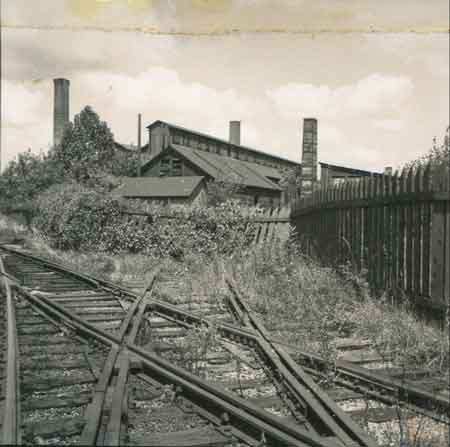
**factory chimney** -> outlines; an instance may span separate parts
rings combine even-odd
[[[232,144],[236,145],[240,145],[240,126],[241,122],[239,121],[230,121],[229,126],[229,142]]]
[[[69,122],[69,87],[70,83],[68,79],[59,78],[54,80],[54,116],[53,139],[53,143],[55,146],[60,143],[66,126]]]
[[[312,193],[314,189],[314,185],[317,181],[318,176],[317,173],[317,119],[313,118],[305,118],[303,121],[303,132],[302,155],[302,164],[301,187],[301,196],[306,196]]]

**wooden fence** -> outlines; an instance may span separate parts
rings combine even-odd
[[[292,208],[292,224],[309,254],[315,254],[324,261],[335,266],[351,262],[357,270],[367,269],[368,281],[376,290],[401,290],[424,305],[435,305],[440,308],[450,298],[450,191],[448,166],[434,167],[429,165],[424,168],[405,170],[400,174],[388,175],[351,180],[326,190],[315,191],[311,196],[296,201]]]
[[[271,244],[275,242],[283,243],[289,238],[290,232],[290,208],[286,206],[285,207],[268,209],[264,210],[264,213],[253,220],[256,225],[255,237],[253,243],[256,244]]]
[[[282,243],[287,241],[290,235],[290,231],[291,227],[290,222],[290,208],[287,206],[277,208],[265,208],[262,213],[254,217],[253,213],[254,209],[251,207],[247,208],[248,214],[248,222],[255,225],[255,235],[253,241],[253,245],[269,244],[276,243]],[[184,219],[184,217],[173,214],[163,214],[157,216],[149,212],[144,212],[129,210],[123,210],[120,212],[131,220],[137,229],[153,223],[155,219],[166,219],[171,220]]]

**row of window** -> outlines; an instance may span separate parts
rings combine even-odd
[[[171,176],[182,176],[183,172],[182,167],[182,161],[177,158],[165,157],[161,159],[160,166],[159,175],[160,177]]]

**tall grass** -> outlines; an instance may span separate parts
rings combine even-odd
[[[266,325],[278,338],[307,350],[312,350],[326,357],[336,357],[335,340],[339,337],[352,337],[368,341],[373,349],[386,357],[390,356],[397,365],[404,365],[408,368],[427,368],[448,372],[449,364],[449,335],[448,328],[439,328],[426,323],[416,316],[412,308],[407,303],[393,306],[386,297],[377,298],[371,297],[365,278],[357,278],[359,287],[355,289],[353,277],[347,279],[331,268],[322,266],[304,255],[294,247],[289,250],[281,248],[257,247],[252,252],[234,258],[232,262],[227,262],[227,267],[247,297],[251,307],[263,317]]]

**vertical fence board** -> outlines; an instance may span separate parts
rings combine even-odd
[[[423,206],[422,202],[416,202],[414,205],[414,222],[415,236],[413,260],[414,264],[414,296],[418,297],[422,295],[422,274],[423,276],[422,267],[423,245]],[[415,183],[415,192],[419,193],[423,191],[423,172],[420,166],[416,173],[414,181]]]
[[[413,235],[414,231],[413,222],[413,204],[408,202],[406,212],[406,252],[405,256],[406,260],[406,289],[407,293],[412,293],[413,269]],[[407,193],[411,193],[413,188],[412,189],[413,181],[413,173],[411,168],[408,173],[407,180]]]
[[[444,279],[445,283],[444,288],[444,299],[446,304],[450,306],[450,203],[444,203],[445,211],[445,240],[444,245],[445,249],[444,256]],[[448,188],[448,193],[450,194],[450,188]],[[446,186],[448,187],[448,182]]]
[[[379,290],[399,288],[414,298],[429,297],[441,303],[446,299],[450,300],[450,176],[446,166],[439,172],[429,165],[423,168],[404,170],[399,174],[352,179],[323,191],[316,191],[311,198],[297,200],[293,207],[299,214],[292,217],[298,231],[302,232],[315,242],[315,246],[326,261],[335,266],[350,260],[356,269],[367,269],[367,278],[372,287]]]
[[[431,223],[431,296],[438,301],[443,301],[444,297],[444,283],[445,279],[444,274],[445,249],[444,248],[446,212],[445,202],[439,203],[440,202],[433,204],[433,209]]]

